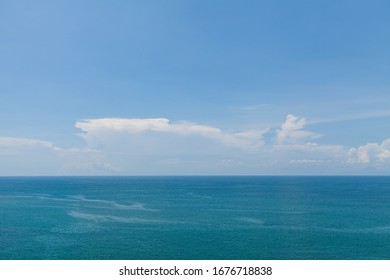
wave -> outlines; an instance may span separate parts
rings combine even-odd
[[[163,224],[170,223],[170,222],[162,220],[149,219],[130,217],[124,217],[109,215],[101,215],[93,214],[82,212],[72,210],[68,212],[68,215],[74,218],[92,221],[95,222],[103,222],[101,223],[107,222],[128,223],[142,223],[146,224],[159,223]]]
[[[210,211],[230,212],[244,212],[259,213],[263,213],[282,214],[308,214],[311,212],[303,211],[282,211],[274,210],[276,211],[268,210],[249,209],[224,209],[222,208],[218,209],[212,208],[206,209]]]
[[[76,201],[75,199],[63,198],[53,197],[47,194],[38,194],[34,195],[0,195],[1,198],[18,198],[37,199],[44,200],[61,201]]]
[[[45,200],[56,201],[60,201],[73,202],[77,200],[66,198],[51,197],[49,196],[37,196],[38,199]]]
[[[0,195],[1,198],[35,198],[38,196],[30,195]]]
[[[375,234],[386,234],[390,233],[390,226],[380,226],[376,227],[358,228],[320,228],[318,229],[336,232],[349,233],[365,233],[370,234],[374,233]]]
[[[264,221],[256,218],[246,217],[239,217],[241,218],[236,218],[236,220],[249,223],[253,224],[262,225],[264,224]]]
[[[136,202],[130,205],[121,204],[114,201],[109,200],[91,199],[84,197],[86,196],[80,195],[73,195],[71,196],[67,196],[78,201],[89,202],[93,203],[104,204],[110,206],[110,208],[121,209],[129,210],[148,211],[159,211],[158,209],[154,209],[145,207],[143,203]]]
[[[272,225],[262,224],[263,229],[287,230],[294,231],[313,231],[322,232],[320,231],[327,232],[341,233],[356,234],[389,234],[390,232],[390,226],[367,227],[363,228],[340,228],[328,227],[310,226],[306,226],[284,225]]]

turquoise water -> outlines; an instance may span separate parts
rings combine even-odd
[[[390,259],[390,177],[1,177],[0,182],[0,259]]]

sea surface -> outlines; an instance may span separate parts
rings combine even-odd
[[[240,259],[284,259],[288,260],[309,259],[390,259],[390,177],[215,177],[0,177],[0,260],[33,259],[58,259],[62,260],[107,259]]]

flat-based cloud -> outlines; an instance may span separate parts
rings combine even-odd
[[[306,119],[289,114],[281,125],[276,129],[269,128],[238,131],[230,131],[208,125],[185,121],[173,122],[165,118],[132,119],[128,118],[102,118],[76,121],[75,127],[81,130],[80,134],[86,142],[80,147],[62,148],[49,141],[35,139],[11,137],[0,137],[0,175],[106,175],[110,174],[133,175],[152,175],[231,174],[359,174],[390,169],[390,138],[378,143],[369,143],[354,147],[339,145],[329,145],[316,143],[316,139],[322,135],[306,129]]]
[[[251,130],[236,132],[227,132],[215,127],[183,121],[176,123],[171,123],[168,119],[162,118],[130,119],[120,118],[103,118],[99,119],[92,119],[79,121],[74,125],[85,133],[83,136],[87,141],[93,141],[93,139],[100,138],[104,135],[119,133],[129,133],[131,138],[131,134],[140,134],[150,132],[158,133],[159,135],[168,134],[172,134],[186,136],[199,136],[217,141],[224,145],[244,149],[255,149],[260,147],[264,144],[263,135],[268,130]]]
[[[349,159],[351,163],[356,163],[367,164],[371,163],[378,164],[384,164],[390,162],[390,139],[387,139],[380,143],[368,143],[357,148],[350,148],[349,153]]]

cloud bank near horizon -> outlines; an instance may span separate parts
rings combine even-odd
[[[108,134],[122,134],[123,137],[132,137],[132,134],[140,134],[150,132],[160,134],[170,134],[178,136],[190,136],[200,137],[217,141],[221,144],[242,149],[255,149],[263,145],[263,135],[268,130],[250,130],[238,132],[227,132],[215,127],[183,121],[173,124],[166,118],[129,119],[119,118],[103,118],[99,119],[93,119],[78,121],[74,126],[80,129],[84,132],[83,136],[88,143],[95,139],[102,138]]]
[[[263,175],[284,174],[289,175],[320,174],[386,174],[390,169],[390,138],[378,143],[366,143],[357,147],[320,144],[315,142],[322,134],[306,130],[306,119],[289,114],[279,128],[266,128],[241,131],[228,131],[212,126],[185,121],[174,123],[165,118],[130,119],[126,118],[102,118],[76,121],[75,127],[81,130],[80,134],[85,143],[84,147],[64,149],[49,141],[24,138],[0,137],[0,161],[1,175],[200,175],[205,174],[236,175]]]

